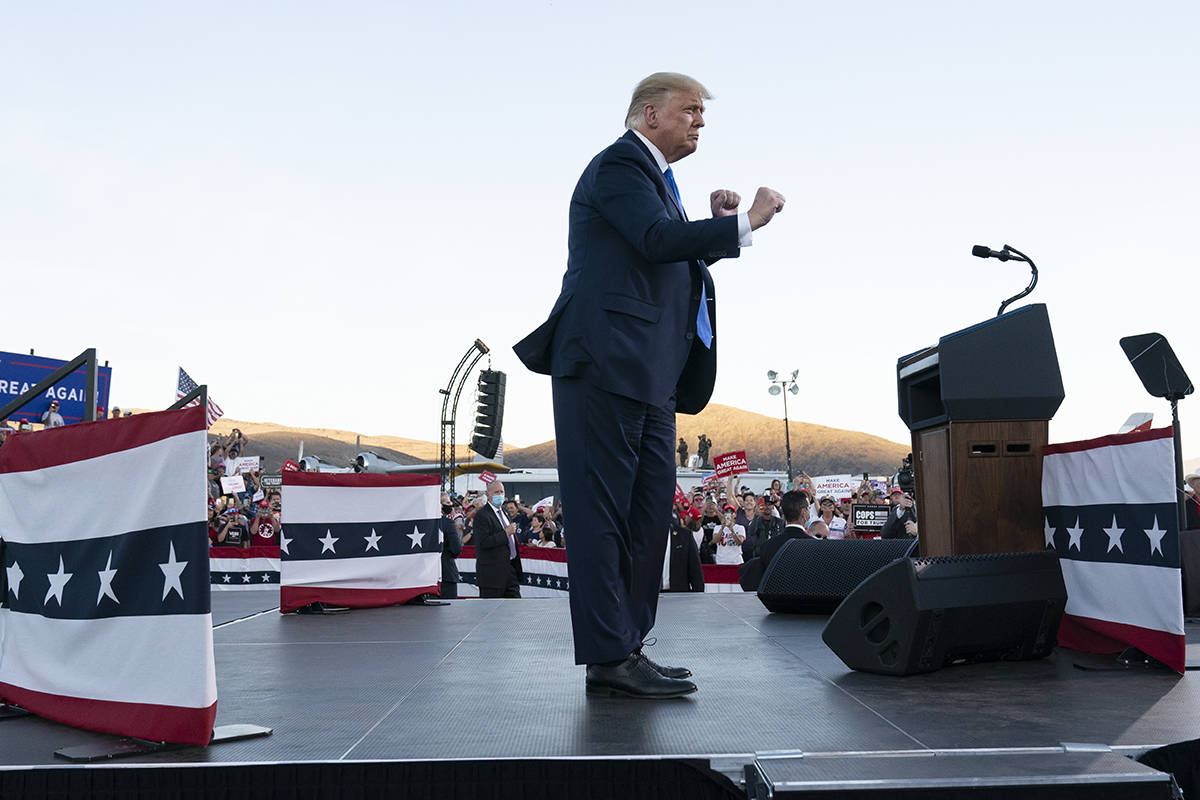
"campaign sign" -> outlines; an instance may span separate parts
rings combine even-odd
[[[744,474],[749,472],[748,462],[744,451],[736,451],[716,456],[713,460],[714,467],[718,478],[727,478],[737,474]]]
[[[47,377],[57,369],[65,365],[67,361],[31,355],[4,352],[0,352],[0,406],[6,405]],[[48,409],[51,399],[59,402],[59,412],[67,424],[82,421],[84,416],[85,368],[81,367],[70,374],[21,409],[10,415],[10,419],[40,422],[42,414]],[[112,368],[101,365],[98,369],[97,386],[97,419],[107,417]]]
[[[239,494],[246,491],[244,479],[241,475],[237,475],[230,477],[222,477],[220,480],[223,494]]]
[[[887,520],[888,514],[893,507],[889,505],[852,504],[853,527],[857,532],[870,531],[880,532]]]
[[[485,484],[483,485],[488,485],[496,480],[495,474],[486,470],[482,470],[479,475],[480,480]]]
[[[849,497],[853,492],[857,490],[861,482],[861,476],[857,477],[848,474],[813,477],[814,488],[817,498],[828,495],[836,499]]]
[[[243,456],[226,460],[226,475],[243,474],[260,471],[260,456]]]
[[[265,473],[260,476],[260,482],[263,487],[268,488],[279,488],[282,484],[282,477],[281,473]]]

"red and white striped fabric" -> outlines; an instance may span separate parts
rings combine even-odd
[[[0,530],[3,536],[8,601],[0,611],[0,701],[14,703],[44,717],[88,729],[151,740],[204,744],[210,741],[217,700],[210,605],[205,475],[206,427],[203,409],[191,408],[10,435],[0,451]]]
[[[438,593],[441,575],[441,536],[436,524],[440,515],[439,478],[428,475],[339,474],[284,471],[282,492],[281,573],[281,614],[317,602],[356,607],[374,607],[402,603],[424,593]]]
[[[1068,597],[1057,641],[1062,646],[1094,652],[1117,652],[1132,645],[1183,674],[1186,661],[1172,428],[1165,428],[1046,446],[1044,453],[1042,486],[1046,546],[1059,554]]]

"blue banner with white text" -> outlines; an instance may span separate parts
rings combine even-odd
[[[46,378],[57,369],[65,365],[68,361],[39,356],[6,352],[0,352],[0,406],[7,404]],[[81,367],[47,390],[24,407],[10,415],[10,419],[39,422],[53,399],[59,402],[59,412],[67,424],[79,422],[84,418],[85,370]],[[97,418],[108,416],[108,404],[111,379],[111,367],[102,366],[98,368],[97,385],[98,405]]]

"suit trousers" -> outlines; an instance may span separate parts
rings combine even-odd
[[[570,606],[577,664],[597,664],[621,660],[640,646],[654,624],[668,538],[675,485],[675,401],[673,397],[663,406],[654,406],[602,390],[583,378],[555,378],[552,382],[560,489],[566,534],[566,551],[570,581]]]
[[[520,598],[520,583],[518,579],[518,571],[517,567],[519,560],[515,558],[509,561],[509,567],[507,581],[505,587],[485,586],[479,586],[480,598]]]

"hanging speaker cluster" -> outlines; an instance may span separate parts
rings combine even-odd
[[[505,373],[500,371],[481,370],[478,381],[478,400],[473,438],[470,449],[487,458],[494,458],[501,443],[506,377]]]

